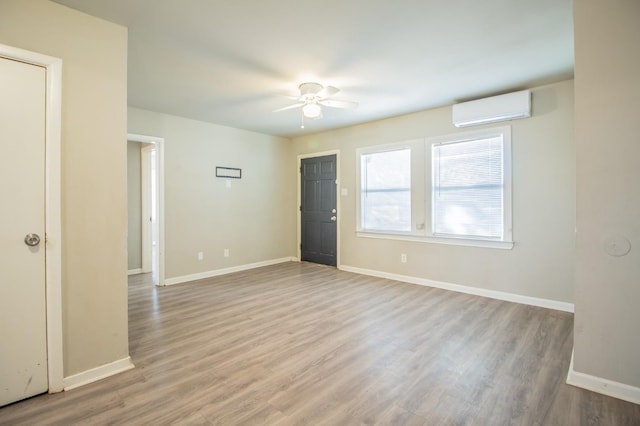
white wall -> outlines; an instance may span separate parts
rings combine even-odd
[[[62,126],[61,152],[62,170],[62,298],[65,377],[128,357],[126,232],[127,228],[126,195],[126,110],[127,29],[45,0],[1,0],[0,5],[0,43],[63,59]]]
[[[141,217],[142,213],[141,170],[141,143],[128,141],[127,144],[127,169],[128,211],[128,270],[136,270],[142,268],[142,230]]]
[[[295,174],[290,164],[291,140],[129,107],[129,132],[164,138],[165,202],[165,274],[167,280],[240,266],[295,256]],[[242,179],[230,179],[231,187],[226,187],[227,179],[215,178],[215,166],[242,168]],[[203,252],[205,258],[200,261],[197,257],[198,252]],[[224,249],[229,249],[230,257],[223,257]]]
[[[577,243],[574,369],[578,372],[636,387],[635,401],[640,402],[640,245],[640,2],[633,0],[615,0],[609,1],[581,0],[574,2],[576,113],[575,117],[577,158]],[[631,252],[621,257],[609,255],[605,249],[611,241],[623,248],[625,240],[630,242]]]
[[[295,138],[291,162],[295,164],[296,155],[335,149],[340,150],[342,187],[348,189],[348,196],[341,196],[341,265],[522,295],[564,302],[573,302],[573,274],[575,239],[575,154],[573,138],[573,80],[536,88],[533,91],[533,118],[508,122],[512,127],[513,174],[513,231],[515,246],[512,250],[504,250],[356,237],[356,148],[468,131],[456,129],[451,122],[451,106],[333,131]],[[400,263],[400,253],[407,253],[408,263]]]

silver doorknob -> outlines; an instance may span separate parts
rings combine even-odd
[[[337,217],[336,216],[332,216],[330,219],[330,220],[335,222],[337,219]]]
[[[31,246],[37,246],[40,242],[40,238],[38,234],[32,233],[28,233],[25,237],[24,241],[26,245]]]

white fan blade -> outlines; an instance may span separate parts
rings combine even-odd
[[[291,105],[281,108],[275,110],[272,112],[278,112],[301,107],[305,104],[302,102],[300,103],[299,103]]]
[[[339,92],[339,89],[335,87],[331,86],[327,86],[322,89],[316,94],[320,99],[324,99],[334,95]]]
[[[336,108],[340,108],[355,109],[358,105],[358,103],[353,101],[348,101],[328,99],[324,99],[326,100],[322,100],[318,103],[324,106]]]

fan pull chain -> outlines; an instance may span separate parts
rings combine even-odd
[[[305,128],[304,123],[304,113],[301,109],[301,129],[304,129]]]

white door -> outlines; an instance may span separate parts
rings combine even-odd
[[[48,391],[47,368],[45,272],[45,109],[46,68],[8,59],[0,58],[0,406]],[[40,238],[39,244],[36,235]]]

